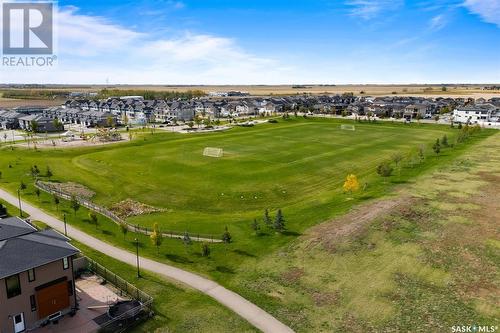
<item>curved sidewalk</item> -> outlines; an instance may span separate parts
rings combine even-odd
[[[235,312],[254,326],[263,332],[276,333],[289,333],[294,331],[254,304],[248,301],[239,295],[210,280],[195,274],[178,268],[141,257],[140,258],[140,264],[142,268],[150,271],[181,282],[202,292],[208,295]],[[133,266],[136,266],[136,257],[133,253],[120,249],[91,236],[67,224],[68,236],[94,249],[118,260]],[[43,222],[55,229],[60,231],[64,231],[64,223],[56,218],[48,214],[24,201],[22,201],[22,209],[31,216],[31,219]],[[18,206],[18,198],[0,188],[0,198],[15,206]]]

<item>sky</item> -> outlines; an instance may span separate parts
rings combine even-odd
[[[0,83],[117,84],[323,84],[483,83],[500,83],[500,0],[297,0],[134,0],[59,0],[57,8],[56,23],[57,65],[51,68],[10,68],[0,65]]]

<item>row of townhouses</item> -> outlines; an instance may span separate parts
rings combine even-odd
[[[192,121],[196,116],[208,117],[212,119],[256,115],[269,115],[277,113],[298,111],[300,112],[375,116],[380,117],[391,117],[411,119],[429,119],[444,110],[452,112],[455,122],[488,123],[499,121],[500,98],[485,99],[445,98],[433,98],[398,96],[375,97],[343,95],[324,96],[298,95],[293,96],[261,98],[247,97],[230,99],[226,98],[199,98],[188,100],[145,100],[139,97],[121,98],[110,98],[106,100],[97,100],[77,99],[69,100],[61,106],[43,109],[30,108],[6,110],[0,110],[0,129],[18,128],[28,130],[36,123],[36,131],[47,132],[59,130],[62,124],[81,124],[87,127],[125,125],[129,124],[142,125],[148,123],[168,123],[174,121]]]

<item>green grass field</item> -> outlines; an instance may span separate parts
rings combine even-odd
[[[85,185],[98,193],[93,200],[102,205],[108,205],[129,198],[167,210],[163,213],[130,218],[131,223],[150,226],[157,221],[162,227],[182,231],[187,228],[190,232],[221,233],[226,225],[238,230],[255,217],[260,217],[264,209],[284,209],[292,224],[304,223],[304,216],[317,221],[332,215],[332,205],[345,199],[341,192],[341,185],[347,173],[355,173],[363,183],[368,182],[367,196],[380,192],[379,180],[374,175],[377,164],[397,151],[406,153],[422,144],[428,144],[444,134],[452,135],[447,127],[415,125],[409,126],[385,124],[358,124],[355,132],[340,130],[339,122],[330,120],[292,120],[278,124],[267,124],[248,129],[236,128],[226,133],[191,136],[168,134],[140,137],[132,144],[94,148],[84,148],[72,150],[26,151],[2,151],[1,162],[20,165],[12,169],[2,168],[6,178],[30,181],[30,176],[26,174],[30,164],[39,166],[43,170],[46,165],[50,165],[57,181],[74,181]],[[226,156],[220,159],[201,156],[204,147],[222,147]]]
[[[133,142],[107,146],[70,149],[28,150],[6,145],[0,146],[0,186],[15,193],[21,180],[29,186],[22,193],[24,199],[59,217],[65,212],[70,223],[90,234],[115,245],[133,251],[133,237],[138,237],[142,255],[205,275],[236,291],[282,319],[301,311],[300,304],[290,312],[271,296],[254,285],[257,266],[266,256],[286,247],[312,226],[342,214],[357,204],[391,194],[395,187],[412,181],[422,174],[451,162],[495,131],[483,130],[465,143],[443,149],[439,156],[434,154],[431,147],[435,140],[446,134],[452,143],[459,131],[446,126],[415,124],[408,125],[387,123],[356,123],[356,131],[340,131],[341,120],[299,118],[247,128],[236,128],[223,133],[185,135],[159,132],[138,134]],[[147,226],[158,222],[163,229],[220,234],[227,225],[235,241],[229,245],[211,244],[211,258],[201,257],[199,243],[187,247],[179,240],[165,239],[158,254],[148,236],[131,234],[123,237],[118,226],[100,215],[98,227],[89,223],[87,210],[82,207],[75,215],[66,201],[62,200],[59,207],[54,206],[52,196],[42,193],[39,199],[35,196],[32,178],[29,171],[32,165],[38,165],[43,175],[48,165],[54,173],[53,181],[81,183],[96,192],[95,201],[104,206],[129,198],[166,210],[165,212],[130,218],[131,222]],[[262,225],[262,214],[267,207],[273,216],[276,209],[283,209],[288,231],[281,235]],[[396,152],[401,152],[406,159],[392,177],[383,178],[376,174],[376,166]],[[352,195],[343,194],[341,185],[349,172],[357,175],[364,190]],[[201,156],[205,147],[222,147],[226,155],[220,159]],[[254,217],[261,222],[262,232],[256,236],[251,227]],[[424,159],[412,164],[419,146],[425,147]],[[392,262],[389,256],[381,262]]]

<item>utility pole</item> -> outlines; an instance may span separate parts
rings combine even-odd
[[[22,210],[21,203],[20,188],[19,190],[18,188],[17,192],[18,196],[19,208],[19,214],[22,219],[23,216]]]
[[[64,228],[65,235],[67,238],[67,226],[66,217],[66,213],[63,214]]]
[[[140,277],[139,260],[139,245],[138,247],[139,243],[138,238],[135,238],[136,248],[136,254],[137,270],[137,278],[140,278],[141,276]]]

